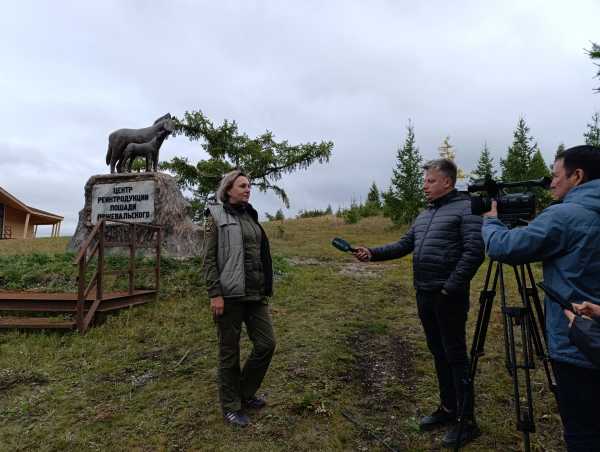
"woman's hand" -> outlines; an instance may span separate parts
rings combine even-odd
[[[587,316],[591,318],[600,318],[600,305],[595,304],[587,301],[579,304],[574,303],[572,304],[574,309],[577,314]]]
[[[210,299],[211,310],[214,318],[220,317],[223,314],[224,310],[224,300],[222,296],[218,296]]]
[[[352,253],[358,260],[362,262],[367,262],[371,260],[372,255],[369,249],[365,247],[360,246],[358,247],[357,247],[355,252]]]

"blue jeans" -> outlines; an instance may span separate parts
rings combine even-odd
[[[557,379],[558,389],[558,402],[560,414],[564,430],[564,438],[569,452],[595,452],[600,451],[600,370],[584,368],[558,361],[551,361]]]

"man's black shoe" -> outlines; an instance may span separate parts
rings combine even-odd
[[[265,407],[267,403],[264,397],[256,397],[256,396],[242,402],[243,406],[247,408],[254,409],[260,409]]]
[[[459,447],[462,447],[473,440],[480,436],[481,432],[474,420],[470,419],[466,419],[464,423],[460,441]],[[442,445],[447,448],[453,448],[456,444],[459,433],[460,424],[458,423],[450,429],[446,434],[442,440]]]
[[[441,405],[437,410],[430,415],[424,417],[420,420],[419,425],[421,431],[428,431],[433,429],[437,427],[447,425],[456,421],[456,416],[454,412],[449,412],[445,410]]]
[[[229,411],[224,414],[224,418],[226,422],[232,425],[242,427],[247,427],[250,423],[250,419],[243,412],[239,411]]]

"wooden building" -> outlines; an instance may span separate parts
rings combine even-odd
[[[58,237],[60,233],[60,229],[63,217],[58,215],[34,208],[27,205],[0,187],[0,239],[18,239],[35,238],[37,234],[38,226],[43,225],[52,225],[51,237]]]

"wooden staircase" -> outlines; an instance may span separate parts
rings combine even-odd
[[[66,330],[77,329],[81,334],[85,334],[99,313],[104,313],[134,306],[156,299],[160,286],[160,258],[161,228],[157,226],[125,222],[117,220],[101,220],[94,228],[82,246],[74,262],[78,267],[78,293],[12,292],[0,290],[0,329],[59,329]],[[141,248],[150,248],[154,250],[155,262],[153,269],[155,279],[154,287],[150,289],[135,289],[135,280],[136,269],[135,262],[136,251]],[[109,247],[122,247],[129,248],[128,269],[105,272],[105,250]],[[128,274],[128,291],[104,293],[103,286],[104,276],[110,274],[115,275]],[[116,223],[127,236],[111,240],[107,223]],[[47,317],[35,316],[4,316],[4,312],[21,313],[51,314]],[[97,265],[91,278],[85,278],[91,262]]]

